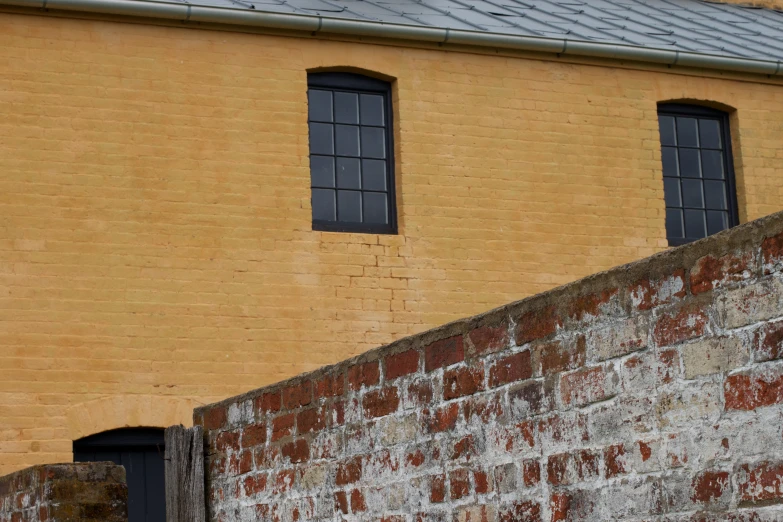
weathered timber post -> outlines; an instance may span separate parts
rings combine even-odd
[[[170,427],[165,430],[165,471],[166,505],[167,522],[206,522],[205,505],[205,494],[203,436],[203,429],[200,425],[189,429],[180,425]]]

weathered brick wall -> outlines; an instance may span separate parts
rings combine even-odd
[[[195,421],[207,427],[210,512],[212,521],[276,520],[427,521],[700,520],[783,521],[783,311],[783,212],[708,239],[605,272],[537,296],[385,346],[346,362],[195,411]]]
[[[127,490],[124,467],[109,463],[76,463],[44,465],[28,468],[0,478],[0,522],[127,522]]]

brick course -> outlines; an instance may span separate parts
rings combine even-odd
[[[783,212],[691,245],[618,268],[493,311],[390,344],[334,366],[195,411],[196,423],[223,419],[223,425],[208,430],[209,462],[223,462],[251,450],[272,455],[250,469],[208,467],[212,521],[235,522],[251,519],[263,505],[263,520],[293,521],[298,519],[364,521],[588,521],[783,520],[783,365],[779,359],[779,332],[783,308],[774,306],[783,296],[783,266],[763,260],[762,250],[783,231]],[[281,390],[307,390],[310,382],[339,382],[345,377],[355,385],[302,406],[296,401],[274,416],[245,406]],[[296,428],[266,442],[254,435],[254,447],[237,446],[233,432],[254,432],[265,423],[272,434],[279,416],[297,416]],[[298,420],[333,410],[345,403],[344,421],[325,423]],[[252,482],[253,488],[242,487],[252,476],[289,476],[283,488],[272,482]],[[421,387],[429,391],[411,401],[410,390]],[[739,272],[728,259],[749,260]],[[234,412],[253,411],[247,418]]]
[[[127,522],[127,490],[125,469],[121,466],[103,462],[97,463],[53,464],[28,468],[0,478],[0,522]]]

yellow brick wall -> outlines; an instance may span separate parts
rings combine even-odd
[[[783,209],[783,91],[776,85],[666,73],[422,49],[6,14],[0,16],[0,475],[34,463],[70,460],[72,439],[124,425],[167,425],[187,421],[193,405],[224,398],[358,353],[400,337],[542,291],[575,279],[664,249],[664,209],[656,112],[657,101],[688,98],[711,100],[738,108],[733,123],[743,221]],[[306,114],[306,70],[323,66],[365,67],[394,77],[400,235],[393,236],[311,232]]]
[[[783,0],[717,0],[722,3],[734,4],[738,4],[748,6],[762,7],[774,9],[783,10]]]

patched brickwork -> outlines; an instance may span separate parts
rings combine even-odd
[[[74,463],[45,465],[28,468],[0,478],[0,522],[127,522],[127,492],[125,468],[111,463]]]
[[[502,521],[783,521],[783,269],[779,247],[783,233],[783,213],[702,241],[606,272],[485,314],[393,343],[338,365],[196,411],[195,421],[208,427],[210,520],[223,522],[320,520],[417,522]]]

